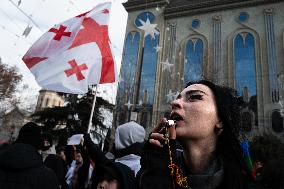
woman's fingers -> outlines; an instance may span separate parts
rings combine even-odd
[[[150,139],[161,140],[162,141],[166,141],[166,136],[165,138],[164,134],[156,133],[151,133],[150,138]]]
[[[154,145],[158,147],[163,147],[163,146],[160,141],[153,139],[149,139],[149,142],[153,145]]]
[[[150,137],[149,142],[154,145],[159,147],[163,147],[162,143],[163,144],[167,139],[165,136],[166,131],[166,127],[165,127],[167,123],[167,119],[166,118],[162,118],[160,122],[157,126],[154,127],[153,132],[150,134],[149,139]],[[175,125],[171,125],[168,129],[169,129],[169,136],[168,134],[169,139],[176,139],[176,132]]]
[[[161,132],[161,131],[166,123],[167,121],[167,119],[166,118],[162,118],[158,125],[155,126],[152,132],[155,133]]]
[[[151,133],[149,141],[150,143],[158,147],[162,147],[164,146],[160,143],[165,141],[167,140],[165,136],[163,135],[165,134],[155,133]]]

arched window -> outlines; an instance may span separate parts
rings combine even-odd
[[[278,110],[276,110],[272,112],[272,127],[273,131],[278,133],[283,131],[283,118]]]
[[[255,55],[255,43],[253,35],[249,33],[243,32],[244,33],[239,33],[236,37],[234,41],[234,54],[235,74],[235,78],[236,88],[240,94],[242,94],[247,91],[246,90],[247,88],[248,96],[249,97],[256,95],[256,76]]]
[[[189,39],[186,45],[185,59],[184,74],[184,84],[187,84],[189,81],[200,80],[203,74],[203,62],[204,50],[204,46],[203,41],[199,38],[192,38],[190,39]]]
[[[142,63],[140,72],[141,74],[139,84],[140,85],[139,90],[139,101],[151,106],[153,104],[155,91],[156,76],[157,62],[157,54],[158,54],[155,48],[159,45],[159,32],[157,28],[155,28],[156,33],[149,35],[149,33],[144,33],[144,43],[142,51]],[[141,29],[142,26],[146,27],[146,23],[150,23],[153,24],[156,18],[154,14],[151,12],[147,11],[139,14],[136,18],[134,23],[137,28]]]
[[[159,36],[155,34],[155,38],[152,38],[149,34],[144,40],[144,50],[142,66],[141,72],[141,76],[139,94],[139,100],[142,100],[144,104],[152,105],[154,100],[155,88],[156,77],[157,59],[157,53],[155,47],[157,47],[159,43]]]
[[[257,96],[256,73],[256,68],[255,45],[255,41],[254,37],[251,33],[247,32],[242,32],[237,34],[234,40],[234,61],[235,83],[235,87],[239,93],[239,94],[243,96],[244,100],[247,104],[247,107],[254,113],[255,117],[255,125],[259,124],[258,123],[257,116]]]
[[[135,77],[138,58],[139,43],[140,39],[140,34],[137,32],[130,32],[127,36],[125,43],[123,60],[121,70],[120,80],[118,88],[118,97],[120,100],[120,102],[124,103],[122,99],[125,99],[130,100],[128,101],[132,102],[133,93],[134,89]],[[128,96],[125,98],[125,94],[126,95]]]

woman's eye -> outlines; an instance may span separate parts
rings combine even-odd
[[[202,95],[197,94],[195,95],[189,95],[188,100],[192,101],[197,100],[202,100]]]

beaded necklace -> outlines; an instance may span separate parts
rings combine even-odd
[[[170,128],[166,127],[166,135],[165,133],[166,139],[167,137],[166,143],[168,147],[168,150],[170,162],[169,166],[168,166],[170,170],[170,174],[171,176],[178,185],[179,186],[183,188],[189,189],[190,188],[187,181],[187,177],[182,176],[181,171],[181,170],[178,165],[174,164],[173,162],[171,146],[169,140],[169,129]]]

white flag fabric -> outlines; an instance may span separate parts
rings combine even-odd
[[[88,90],[88,85],[108,83],[116,82],[118,78],[118,74],[114,58],[108,33],[109,18],[111,3],[107,2],[99,5],[90,11],[70,19],[53,27],[49,31],[42,35],[40,39],[36,41],[24,56],[23,60],[34,76],[39,85],[45,89],[68,93],[79,94],[85,94]]]

